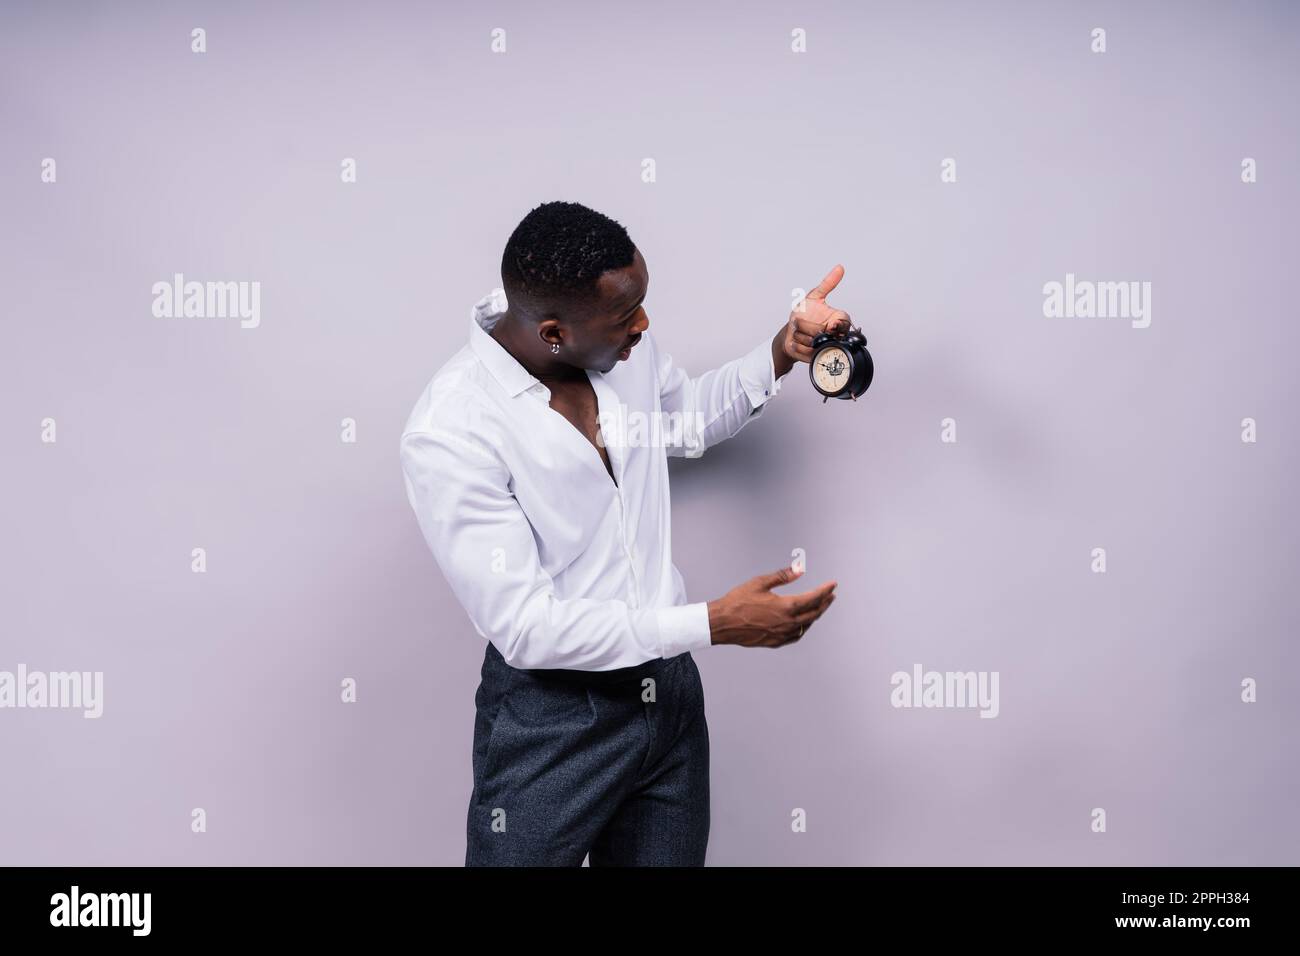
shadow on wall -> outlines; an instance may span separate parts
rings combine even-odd
[[[869,532],[869,513],[880,507],[900,508],[923,493],[945,463],[938,455],[958,451],[961,465],[975,470],[974,476],[1024,494],[1041,495],[1047,486],[1051,463],[1067,456],[1057,429],[1044,429],[1034,413],[1042,405],[1042,396],[1016,393],[1015,384],[981,378],[952,351],[930,347],[907,366],[878,374],[870,390],[856,402],[833,400],[824,404],[806,381],[807,365],[799,365],[785,381],[782,394],[765,413],[734,437],[714,447],[697,459],[669,459],[674,501],[691,506],[720,494],[745,507],[748,518],[729,530],[737,536],[728,546],[743,554],[771,537],[764,530],[775,526],[799,531],[823,504],[846,503],[854,508],[850,531]],[[954,421],[957,442],[941,441],[946,418]]]
[[[908,613],[909,602],[933,600],[929,586],[898,587],[899,575],[914,575],[941,583],[954,548],[970,548],[971,527],[956,531],[948,523],[955,509],[979,509],[978,529],[1010,510],[1051,508],[1052,463],[1068,453],[1058,432],[1039,427],[1040,404],[1010,383],[982,376],[952,350],[932,347],[878,381],[857,403],[834,400],[823,405],[806,380],[806,365],[795,369],[777,402],[736,436],[695,459],[671,459],[674,560],[685,576],[689,600],[713,599],[748,578],[788,564],[795,546],[808,550],[810,577],[779,589],[789,595],[834,578],[841,582],[832,625],[820,642],[791,649],[792,657],[724,653],[698,655],[720,754],[719,800],[734,786],[740,795],[761,763],[742,756],[757,747],[781,762],[790,780],[820,773],[802,743],[814,727],[825,751],[854,754],[854,766],[881,766],[912,757],[900,753],[895,724],[865,718],[880,702],[862,700],[863,674],[887,695],[887,675],[898,667],[897,650],[912,645],[914,634],[895,633],[907,619],[932,620],[932,615]],[[890,834],[871,832],[875,822],[906,818],[918,767],[898,775],[863,775],[844,797],[877,809],[864,817],[854,846],[807,846],[808,862],[866,863],[864,847],[889,845]],[[957,420],[957,443],[940,441],[945,417]],[[785,701],[801,700],[799,714],[785,714]],[[830,692],[786,694],[794,686]],[[768,825],[757,817],[736,827]],[[746,809],[760,818],[764,807]]]

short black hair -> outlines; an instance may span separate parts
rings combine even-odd
[[[503,287],[508,301],[520,300],[523,306],[543,307],[593,301],[597,296],[597,281],[605,271],[631,266],[635,258],[635,247],[626,229],[616,221],[579,203],[558,201],[544,203],[531,210],[518,225],[506,244],[501,266]]]

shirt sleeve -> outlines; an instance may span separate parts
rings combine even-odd
[[[541,564],[532,528],[510,488],[510,471],[483,438],[446,431],[416,431],[402,435],[401,458],[407,494],[425,538],[441,570],[477,631],[493,643],[507,663],[516,668],[561,668],[581,670],[605,670],[626,665],[629,644],[642,651],[642,658],[667,657],[712,645],[707,608],[704,602],[657,608],[635,608],[620,599],[561,599],[555,595],[553,580]]]
[[[760,415],[769,400],[777,394],[785,377],[776,378],[771,351],[772,337],[767,337],[744,355],[693,378],[665,352],[655,351],[661,410],[665,418],[663,434],[671,437],[664,442],[667,454],[673,457],[699,457],[708,448],[734,435],[747,423]]]

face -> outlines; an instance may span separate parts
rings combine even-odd
[[[813,376],[815,384],[825,392],[833,393],[844,387],[848,383],[851,367],[847,353],[839,346],[830,346],[819,351],[813,358]]]
[[[563,346],[566,360],[570,365],[607,372],[629,356],[650,324],[644,306],[649,280],[647,265],[639,250],[635,250],[633,263],[626,268],[607,271],[597,280],[598,300],[583,315],[563,324]]]

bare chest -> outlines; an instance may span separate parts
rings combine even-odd
[[[598,454],[612,481],[614,476],[607,450],[599,439],[599,408],[596,394],[588,378],[570,385],[551,386],[550,407],[567,419],[587,440]]]

